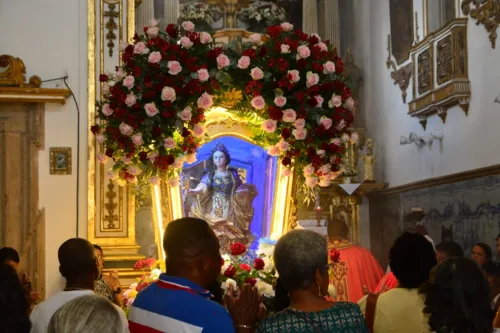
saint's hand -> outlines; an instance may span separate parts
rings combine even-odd
[[[226,302],[228,310],[232,317],[235,326],[242,325],[249,326],[253,326],[257,322],[260,304],[260,298],[257,289],[249,285],[244,285],[241,290],[239,297],[235,297],[231,289],[226,296]]]

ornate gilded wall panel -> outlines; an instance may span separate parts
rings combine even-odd
[[[485,0],[481,1],[467,0],[463,0],[461,5],[462,11],[466,16],[470,15],[470,17],[476,20],[476,25],[483,25],[487,31],[489,35],[490,42],[493,49],[496,47],[497,31],[500,24],[500,2],[497,0]]]
[[[417,74],[418,90],[418,94],[421,95],[426,93],[432,89],[432,78],[433,80],[432,71],[432,53],[430,47],[422,52],[417,56],[417,66],[418,70]]]
[[[437,42],[436,49],[437,55],[436,53],[437,79],[437,84],[440,85],[444,83],[449,81],[453,77],[454,71],[452,40],[452,36],[448,35],[442,39]]]

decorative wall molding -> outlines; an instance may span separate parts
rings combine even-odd
[[[497,30],[500,24],[500,2],[497,0],[485,0],[481,1],[473,0],[463,0],[461,6],[463,14],[472,18],[476,20],[476,25],[483,25],[489,34],[489,38],[491,43],[492,48],[495,49],[496,45],[497,34]]]
[[[409,114],[418,119],[425,130],[428,116],[437,114],[445,124],[447,113],[450,107],[457,105],[467,114],[469,109],[469,102],[471,94],[470,83],[468,76],[467,33],[467,18],[453,20],[441,29],[427,36],[424,40],[412,47],[410,52],[416,74],[413,78],[413,99],[409,104]]]
[[[388,57],[386,63],[387,68],[391,71],[390,75],[394,82],[394,85],[398,85],[401,89],[403,102],[406,103],[407,91],[413,71],[413,67],[411,63],[406,64],[402,67],[398,68],[396,64],[392,59],[391,54],[391,37],[392,36],[388,35],[388,47],[387,45]]]

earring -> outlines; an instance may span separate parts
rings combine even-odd
[[[321,293],[321,288],[318,284],[318,296],[321,298],[323,298],[322,291]]]

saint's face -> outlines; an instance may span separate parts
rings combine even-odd
[[[218,151],[214,153],[213,158],[214,165],[217,167],[222,166],[226,166],[227,161],[224,153],[220,151]]]

